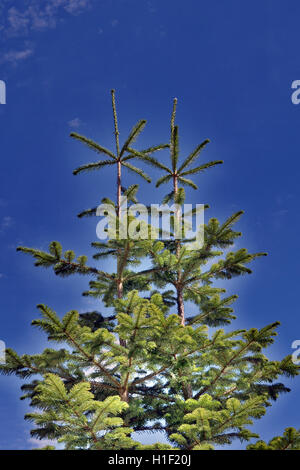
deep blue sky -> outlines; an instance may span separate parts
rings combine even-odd
[[[98,158],[67,136],[72,129],[96,139],[105,146],[113,147],[110,89],[116,87],[121,139],[138,119],[147,118],[148,124],[138,145],[142,146],[168,140],[170,110],[174,95],[179,99],[177,118],[182,152],[186,153],[207,137],[213,141],[205,151],[205,161],[222,158],[225,163],[198,178],[200,190],[189,197],[191,201],[211,204],[207,216],[216,216],[222,220],[241,208],[246,212],[238,226],[244,235],[239,245],[254,251],[267,251],[269,256],[252,264],[254,274],[228,283],[229,292],[237,293],[235,328],[261,327],[276,320],[282,322],[275,345],[269,351],[269,356],[277,360],[292,352],[291,343],[300,337],[298,294],[299,276],[296,251],[299,241],[299,137],[300,107],[291,103],[291,82],[300,78],[299,31],[300,6],[298,0],[253,0],[247,3],[236,0],[192,0],[185,2],[174,0],[90,0],[6,1],[0,11],[0,78],[7,83],[7,105],[0,105],[0,149],[1,153],[0,224],[1,251],[0,264],[0,339],[20,353],[38,353],[46,344],[44,337],[30,326],[31,320],[37,317],[36,304],[46,303],[61,314],[73,308],[84,311],[97,306],[80,295],[88,281],[82,278],[58,279],[50,272],[33,267],[31,259],[15,251],[17,244],[45,248],[51,240],[59,240],[65,249],[74,249],[78,255],[90,252],[88,244],[95,239],[95,220],[78,220],[75,215],[81,210],[94,205],[103,196],[113,197],[114,178],[112,172],[74,177],[71,172],[76,166]],[[19,400],[19,381],[14,378],[0,377],[0,449],[31,448],[36,444],[28,438],[30,426],[22,420],[28,406]],[[297,401],[300,386],[298,379],[284,382],[292,386],[292,393],[282,397],[254,427],[265,440],[282,433],[286,426],[299,427],[300,411]],[[154,196],[153,187],[142,184],[140,196],[147,202],[158,202],[165,189]],[[127,175],[126,184],[135,182],[137,178]]]

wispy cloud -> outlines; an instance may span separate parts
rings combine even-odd
[[[4,54],[0,60],[0,63],[10,63],[15,65],[19,62],[24,60],[32,56],[33,52],[33,48],[24,48],[26,49],[18,50],[10,50]]]
[[[82,126],[83,122],[77,117],[73,119],[68,122],[68,126],[71,128],[80,128],[78,127]]]
[[[60,15],[63,11],[73,15],[79,14],[91,6],[91,0],[29,0],[25,0],[23,3],[24,7],[21,9],[14,6],[10,7],[7,12],[3,27],[7,36],[14,36],[25,35],[32,31],[40,31],[51,28],[54,28],[60,20]]]
[[[86,8],[90,7],[90,1],[88,0],[69,0],[64,7],[67,12],[71,14],[77,14],[81,13],[81,11],[86,9]]]
[[[112,27],[114,27],[118,26],[119,22],[119,20],[117,19],[113,19],[111,22]]]
[[[24,0],[21,2],[16,2],[12,0],[1,1],[0,6],[0,30],[1,34],[0,41],[6,50],[0,50],[0,64],[10,64],[15,66],[19,63],[24,61],[32,56],[34,52],[33,44],[28,42],[19,47],[14,46],[10,48],[7,46],[7,42],[17,38],[23,40],[29,37],[30,33],[40,31],[44,31],[55,27],[64,20],[65,16],[75,16],[89,9],[95,0]]]
[[[274,216],[276,217],[280,217],[284,216],[289,213],[288,209],[282,209],[278,210],[274,212],[273,213]]]
[[[13,224],[13,220],[12,217],[8,216],[4,216],[0,224],[0,233],[3,233],[7,229]]]
[[[28,443],[34,447],[32,448],[37,448],[39,449],[48,446],[52,446],[56,447],[58,441],[46,439],[40,440],[36,438],[30,438],[29,440],[28,438]]]
[[[7,32],[11,34],[23,31],[23,32],[27,31],[29,20],[27,16],[27,14],[22,13],[14,7],[13,7],[8,10],[7,18],[8,26]]]

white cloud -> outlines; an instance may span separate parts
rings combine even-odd
[[[32,445],[34,449],[35,448],[42,448],[46,446],[52,446],[56,447],[58,441],[46,439],[40,440],[36,438],[30,438],[29,440],[28,438],[28,443]]]
[[[2,233],[13,224],[13,220],[12,217],[8,216],[4,216],[2,220],[0,226],[0,233]]]
[[[0,63],[11,63],[15,65],[16,64],[20,61],[22,61],[26,59],[32,55],[33,53],[33,49],[31,48],[25,48],[27,49],[19,50],[11,50],[4,54],[1,60],[0,59]]]
[[[14,7],[13,7],[8,10],[8,15],[7,19],[9,26],[9,28],[12,33],[15,32],[26,31],[28,27],[29,20],[28,17],[20,12]]]
[[[90,1],[88,0],[70,0],[66,3],[68,4],[64,7],[66,11],[72,14],[77,14],[81,12],[83,10],[90,6]]]
[[[8,9],[4,23],[1,25],[8,36],[16,36],[25,35],[32,30],[43,30],[55,27],[60,19],[60,14],[64,11],[72,15],[76,15],[81,13],[85,10],[90,7],[93,0],[28,0],[23,2],[24,8],[20,9],[14,6]]]
[[[68,126],[72,128],[78,128],[83,124],[81,120],[77,117],[73,119],[68,122]]]
[[[44,31],[51,28],[55,28],[57,24],[63,21],[65,15],[78,15],[91,7],[94,0],[24,0],[21,2],[14,2],[11,0],[6,0],[5,6],[0,3],[0,30],[2,43],[4,44],[6,39],[20,37],[26,37],[33,31]],[[33,47],[27,43],[20,49],[12,49],[7,51],[7,45],[4,52],[0,50],[0,64],[7,63],[14,65],[32,56],[34,51]]]

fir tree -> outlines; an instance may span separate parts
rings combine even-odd
[[[282,376],[292,377],[298,375],[299,369],[289,356],[277,361],[269,360],[263,350],[273,343],[279,323],[275,322],[260,329],[224,331],[221,327],[235,319],[232,306],[237,296],[224,296],[226,289],[213,286],[213,282],[252,273],[247,264],[266,253],[249,254],[246,249],[230,250],[241,233],[233,230],[243,211],[235,213],[221,223],[213,217],[205,224],[203,247],[192,250],[187,249],[188,238],[178,237],[175,229],[180,217],[178,208],[185,202],[185,192],[181,185],[197,189],[196,183],[188,178],[223,162],[215,161],[192,167],[208,143],[208,139],[201,143],[179,164],[178,128],[175,124],[176,99],[173,104],[170,142],[139,150],[132,145],[147,122],[141,119],[120,148],[115,96],[112,90],[112,102],[116,151],[112,152],[90,139],[72,132],[71,136],[107,159],[84,165],[74,170],[74,174],[98,170],[110,165],[116,165],[116,202],[104,196],[102,202],[109,204],[115,214],[117,237],[104,242],[94,241],[91,245],[96,249],[94,266],[89,264],[86,256],[76,256],[72,250],[63,251],[59,241],[50,242],[48,252],[21,246],[18,250],[33,256],[36,266],[53,269],[55,274],[62,277],[78,274],[90,277],[89,289],[82,294],[101,299],[106,307],[114,308],[114,313],[109,315],[97,311],[82,313],[71,311],[62,316],[43,304],[38,305],[41,317],[31,323],[47,335],[49,342],[62,344],[61,348],[48,348],[36,355],[19,355],[11,349],[6,350],[6,364],[1,366],[2,373],[15,375],[28,380],[22,387],[24,399],[29,399],[34,411],[24,417],[35,424],[30,434],[41,439],[53,439],[63,443],[66,449],[161,449],[208,450],[221,445],[230,445],[236,439],[244,441],[259,437],[248,428],[255,420],[261,418],[274,400],[290,390],[278,379]],[[137,200],[138,184],[127,188],[122,185],[122,168],[127,169],[150,182],[144,170],[127,162],[133,159],[152,165],[164,172],[155,185],[172,182],[172,189],[162,202],[176,202],[172,217],[172,238],[167,240],[162,234],[161,239],[121,237],[122,224],[134,221],[138,229],[142,229],[142,223],[131,215],[129,209]],[[300,431],[287,427],[282,437],[276,437],[267,444],[261,440],[247,446],[249,450],[300,449]],[[133,433],[164,431],[169,444],[144,445],[131,437]],[[106,256],[116,260],[116,273],[101,271],[101,262]],[[169,149],[171,161],[170,169],[163,161],[152,156],[155,151]],[[79,217],[94,216],[98,210],[96,206],[80,213]],[[128,207],[122,217],[122,194],[127,197]],[[198,314],[188,313],[190,302],[196,305]],[[145,260],[152,262],[150,268],[142,269],[141,263]],[[148,235],[153,230],[149,224],[146,228]]]

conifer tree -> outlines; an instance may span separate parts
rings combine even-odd
[[[230,324],[234,318],[232,305],[237,295],[225,296],[225,281],[234,277],[252,273],[247,264],[266,253],[249,253],[246,249],[230,250],[241,233],[233,229],[244,212],[238,211],[221,223],[213,217],[204,225],[204,245],[193,250],[187,249],[188,239],[184,228],[179,238],[175,229],[180,217],[179,209],[185,201],[185,192],[181,185],[197,189],[196,183],[185,177],[198,174],[221,163],[220,159],[190,168],[201,155],[209,140],[202,142],[179,164],[178,127],[175,122],[177,99],[172,105],[170,142],[139,150],[132,146],[147,122],[143,119],[136,124],[121,148],[114,90],[112,90],[112,102],[116,152],[112,152],[89,138],[73,133],[72,137],[108,159],[86,164],[74,170],[74,175],[116,165],[116,202],[104,196],[101,202],[112,208],[116,223],[116,238],[91,242],[96,251],[92,266],[84,255],[76,257],[72,250],[64,251],[58,241],[51,241],[48,252],[23,246],[17,249],[34,257],[36,266],[53,269],[55,274],[62,277],[78,274],[90,277],[89,289],[82,294],[101,299],[105,307],[114,308],[114,314],[95,311],[80,314],[72,309],[63,316],[44,304],[37,305],[41,316],[31,323],[46,334],[50,343],[62,343],[62,348],[48,348],[39,354],[18,354],[12,349],[6,349],[6,364],[1,366],[1,373],[14,375],[29,380],[22,386],[23,398],[29,399],[33,411],[24,417],[35,425],[30,434],[40,439],[53,439],[64,444],[66,449],[164,449],[209,450],[218,446],[231,445],[236,438],[243,442],[260,437],[249,429],[255,420],[261,418],[274,400],[290,390],[278,379],[283,376],[293,377],[299,374],[299,367],[292,362],[291,355],[277,361],[266,358],[264,351],[274,340],[279,323],[275,322],[260,329],[225,331],[222,326]],[[149,182],[149,176],[140,168],[127,162],[134,159],[148,164],[164,172],[155,185],[172,182],[172,189],[163,200],[165,204],[173,200],[171,240],[160,230],[161,238],[120,236],[125,226],[134,221],[137,232],[142,233],[142,222],[129,211],[137,201],[138,185],[123,187],[122,169],[127,169]],[[300,450],[300,431],[287,427],[282,437],[275,437],[268,444],[261,440],[247,446],[247,450]],[[154,432],[163,431],[168,443],[142,444],[138,438],[141,431]],[[116,273],[101,271],[101,261],[108,256],[116,261]],[[163,156],[158,160],[151,154],[168,148],[171,160],[171,168],[164,163]],[[96,207],[80,212],[79,217],[98,215]],[[192,302],[199,312],[193,315],[188,311]],[[214,281],[224,279],[224,287],[214,287]],[[143,270],[143,261],[151,261],[151,266]],[[146,233],[151,235],[153,227],[146,224]],[[122,195],[127,198],[128,207],[124,208]]]

